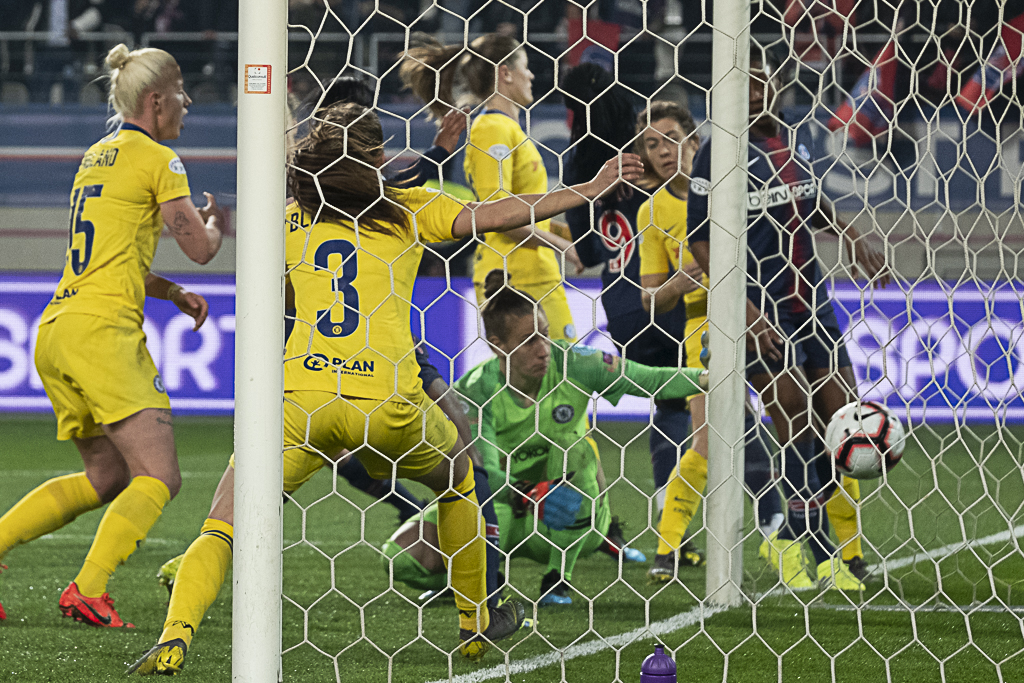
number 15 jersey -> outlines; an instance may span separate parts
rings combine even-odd
[[[72,191],[68,249],[63,275],[53,298],[44,311],[41,322],[47,323],[64,313],[82,313],[137,326],[142,326],[145,295],[145,277],[149,272],[163,226],[159,204],[190,195],[185,169],[173,150],[155,141],[142,128],[124,123],[118,130],[91,146],[87,151],[76,175]]]
[[[309,216],[293,203],[286,210],[286,261],[288,275],[295,292],[296,310],[295,326],[286,344],[284,385],[286,391],[311,390],[329,391],[346,397],[377,400],[411,399],[423,393],[410,325],[412,292],[423,249],[422,243],[452,240],[452,224],[464,207],[450,196],[422,188],[397,190],[395,199],[411,213],[409,226],[391,226],[391,233],[356,230],[350,221],[326,220],[313,224]]]

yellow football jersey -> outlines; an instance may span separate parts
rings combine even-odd
[[[422,390],[410,326],[412,292],[423,249],[422,243],[452,240],[452,225],[464,206],[452,198],[435,190],[412,188],[397,191],[397,198],[413,215],[408,228],[396,227],[394,235],[355,229],[350,221],[323,221],[316,223],[294,203],[287,208],[286,265],[296,299],[296,324],[286,346],[284,390],[325,390],[348,397],[382,400],[418,397]]]
[[[638,211],[637,224],[641,237],[640,250],[640,276],[659,274],[671,275],[694,261],[687,239],[687,202],[674,194],[666,185],[657,191],[652,198],[644,202]],[[707,314],[707,290],[709,286],[709,278],[705,273],[701,280],[702,288],[684,294],[687,319],[704,318]]]
[[[184,166],[173,150],[155,141],[142,128],[124,123],[120,128],[88,149],[76,174],[71,195],[70,232],[65,268],[55,295],[43,313],[42,324],[68,312],[81,313],[142,326],[146,280],[164,224],[159,204],[191,195]]]
[[[464,168],[466,176],[479,201],[493,201],[510,195],[541,194],[548,191],[547,174],[539,151],[515,120],[501,112],[485,111],[473,121],[465,154]],[[473,277],[475,283],[482,283],[492,269],[507,269],[514,286],[562,281],[557,257],[552,248],[517,246],[517,242],[502,234],[490,233],[484,236],[485,244],[477,245]],[[538,229],[550,231],[550,221],[546,220],[535,224]]]

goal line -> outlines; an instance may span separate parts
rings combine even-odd
[[[522,660],[514,660],[472,673],[434,681],[429,683],[481,683],[489,680],[526,674],[532,671],[612,649],[619,650],[645,638],[662,636],[694,626],[719,613],[736,609],[710,603],[624,633],[569,646],[563,651],[540,655]],[[1018,525],[1013,529],[993,534],[971,541],[948,544],[936,549],[871,565],[870,571],[887,571],[910,566],[924,560],[940,560],[968,549],[1010,541],[1024,536],[1024,525]],[[821,603],[807,606],[812,609],[827,609],[837,611],[853,611],[858,610],[879,611],[906,610],[908,605],[839,605]],[[1020,609],[987,609],[983,606],[934,605],[917,611],[1008,611],[1020,614]],[[756,602],[767,597],[782,595],[787,591],[776,589],[753,597]]]

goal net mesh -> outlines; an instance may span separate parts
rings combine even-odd
[[[784,333],[779,310],[834,310],[841,341],[815,322],[788,331],[781,373],[803,388],[796,402],[776,380],[757,392],[754,352],[735,361],[750,390],[747,466],[768,468],[759,491],[744,477],[742,606],[726,609],[705,599],[705,567],[687,566],[707,545],[707,517],[702,504],[686,530],[687,546],[665,582],[651,582],[666,486],[657,487],[651,452],[690,419],[678,401],[660,401],[637,386],[615,407],[595,391],[587,409],[586,438],[601,479],[598,493],[572,480],[598,536],[612,538],[617,527],[630,551],[606,552],[607,542],[569,544],[544,529],[530,507],[503,548],[504,593],[524,604],[529,621],[520,633],[497,644],[479,665],[459,657],[455,607],[444,595],[423,601],[424,586],[449,582],[444,564],[420,564],[422,583],[408,582],[407,549],[383,548],[399,527],[394,480],[373,496],[324,471],[289,496],[285,511],[283,656],[285,680],[637,680],[641,663],[659,642],[678,663],[680,675],[727,680],[1021,680],[1024,676],[1022,597],[1024,515],[1022,261],[1020,72],[1024,7],[966,2],[873,3],[854,0],[751,2],[754,82],[772,81],[776,142],[765,142],[757,120],[750,125],[751,157],[739,152],[750,181],[748,202],[748,252],[735,260],[757,290],[757,309]],[[687,106],[698,127],[675,142],[693,212],[699,194],[715,203],[714,188],[688,160],[687,144],[711,138],[713,3],[708,0],[576,3],[566,0],[391,3],[290,3],[289,83],[295,145],[317,124],[324,91],[338,75],[368,83],[383,129],[385,178],[421,159],[438,131],[425,105],[402,87],[398,65],[425,33],[468,54],[473,39],[496,30],[521,40],[534,80],[519,126],[537,150],[551,190],[569,183],[573,152],[565,78],[580,62],[601,66],[637,113],[662,100]],[[472,273],[485,239],[414,246],[386,258],[357,243],[319,258],[313,221],[299,218],[290,224],[308,243],[294,267],[331,272],[333,304],[312,319],[293,318],[294,331],[314,347],[317,334],[364,336],[371,300],[382,306],[411,305],[411,330],[449,386],[494,355],[480,321]],[[836,397],[822,388],[844,384],[835,348],[845,346],[856,385],[846,395],[886,405],[908,434],[902,461],[885,476],[838,490],[847,507],[826,505],[827,494],[810,498],[836,516],[830,529],[836,557],[860,563],[864,590],[821,590],[810,531],[797,529],[808,587],[795,587],[766,540],[799,497],[791,459],[796,441],[821,441]],[[644,360],[648,327],[676,337],[679,363],[693,364],[700,326],[675,334],[662,315],[608,308],[607,285],[633,290],[628,300],[641,305],[642,240],[685,221],[678,209],[609,217],[600,201],[581,232],[551,227],[578,252],[605,258],[577,276],[571,255],[549,246],[515,248],[556,254],[572,330],[550,313],[550,336],[598,350],[601,361]],[[350,401],[345,376],[396,371],[378,356],[372,372],[359,357],[326,360],[310,351],[288,360],[338,377],[338,391],[319,407],[302,406],[312,426],[317,411]],[[436,165],[442,191],[466,203],[475,197],[463,162],[474,141],[465,132]],[[467,411],[499,452],[504,484],[530,479],[516,467],[531,455],[500,440],[505,413]],[[577,453],[580,443],[541,429],[573,419],[556,408],[522,444]],[[784,439],[770,417],[772,400],[816,415],[804,431]],[[362,291],[357,269],[366,259],[386,264],[392,292]],[[806,285],[780,289],[777,281],[816,260],[827,302]],[[311,439],[304,445],[324,458],[326,472],[344,475],[348,462]],[[883,272],[850,261],[873,251],[882,257],[892,283],[878,288]],[[437,545],[437,532],[414,516],[412,544]],[[573,573],[567,590],[544,581],[551,565]],[[781,247],[766,255],[753,231],[772,228]],[[692,425],[671,457],[669,476],[694,443]],[[685,238],[653,299],[675,283]],[[629,153],[646,144],[642,128],[612,146]],[[584,122],[592,140],[613,126],[590,115]],[[776,491],[782,500],[778,516],[758,510]],[[398,480],[416,499],[434,498],[424,486]],[[507,486],[493,492],[493,502],[507,507],[514,497]],[[750,462],[750,441],[760,442],[768,460]],[[564,593],[572,604],[541,605],[542,596]],[[411,303],[400,285],[418,271]],[[510,271],[510,285],[529,282],[530,272]],[[710,291],[709,315],[727,317]],[[654,196],[663,181],[631,188]],[[842,475],[827,464],[822,487]],[[511,393],[506,374],[491,396]],[[470,125],[485,108],[471,102]],[[814,237],[807,253],[797,233]],[[624,333],[626,318],[645,322]],[[545,564],[538,546],[559,559]]]

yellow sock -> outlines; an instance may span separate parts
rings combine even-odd
[[[123,564],[145,538],[149,530],[159,517],[170,498],[170,494],[166,485],[158,479],[146,476],[139,476],[134,478],[127,488],[110,504],[101,521],[94,540],[82,568],[75,580],[81,594],[92,598],[99,597],[106,592],[106,584],[118,565]]]
[[[484,528],[481,512],[475,491],[473,468],[471,462],[467,475],[453,490],[438,492],[438,532],[440,549],[450,567],[451,581],[459,614],[460,628],[482,633],[489,625],[489,613],[486,608],[479,612],[479,625],[477,619],[479,606],[486,604],[487,594],[486,585]]]
[[[860,499],[859,480],[850,477],[842,476],[841,481],[841,487],[836,488],[826,506],[829,521],[835,530],[844,561],[849,561],[855,557],[863,557],[861,537],[858,532],[857,511],[856,504]]]
[[[178,569],[163,631],[158,643],[180,638],[189,646],[205,613],[216,598],[223,583],[232,560],[233,536],[233,526],[223,521],[208,518],[203,525],[200,536],[189,546]]]
[[[675,475],[669,481],[666,488],[666,500],[659,526],[659,541],[658,554],[667,554],[673,552],[681,546],[686,531],[700,504],[707,482],[707,460],[693,449],[688,449],[680,459]]]
[[[33,490],[12,507],[0,520],[0,559],[15,545],[23,544],[61,528],[83,513],[100,507],[102,503],[84,472],[49,479]]]

